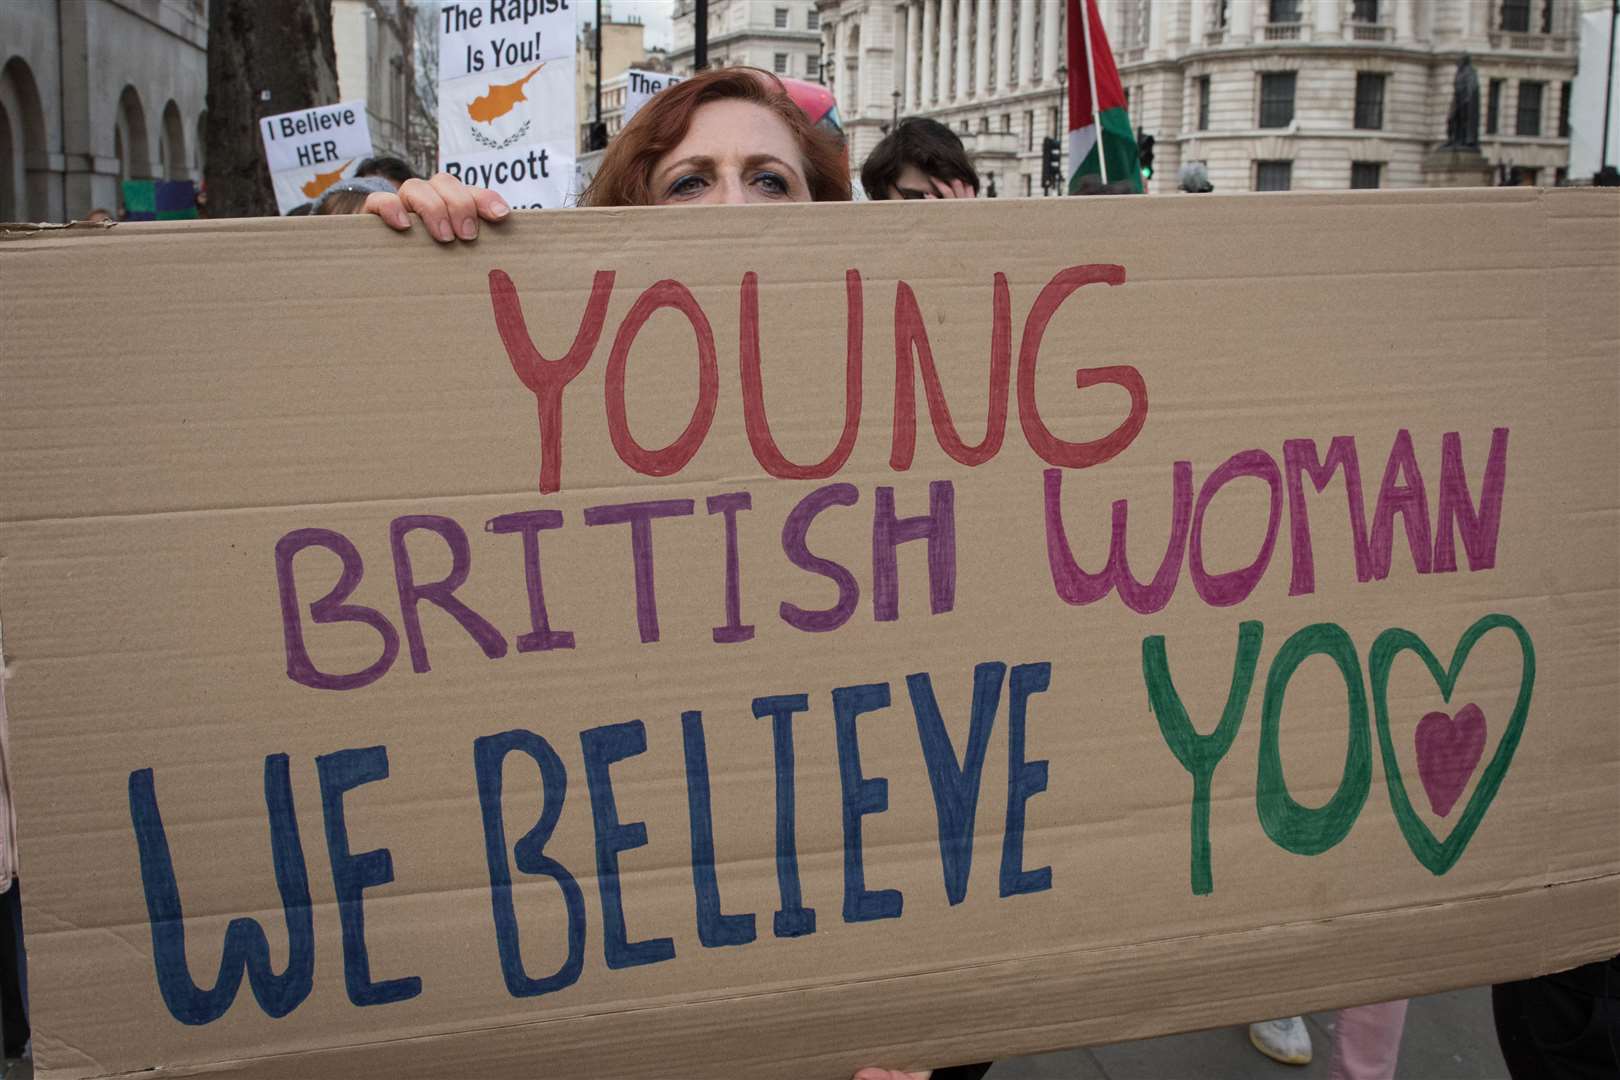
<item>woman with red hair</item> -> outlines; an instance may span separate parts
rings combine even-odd
[[[774,75],[752,68],[728,68],[702,72],[657,94],[614,139],[580,202],[587,207],[718,203],[729,204],[850,200],[851,192],[842,147],[831,134],[814,128]],[[499,222],[511,209],[491,190],[468,187],[449,174],[439,173],[429,181],[407,180],[396,193],[370,195],[364,207],[398,230],[410,229],[409,211],[416,213],[438,241],[476,238],[480,219]]]

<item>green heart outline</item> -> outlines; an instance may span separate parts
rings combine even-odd
[[[1417,860],[1437,876],[1444,875],[1460,858],[1498,790],[1519,743],[1528,713],[1536,672],[1535,650],[1529,634],[1517,620],[1505,614],[1490,614],[1479,619],[1461,635],[1449,668],[1443,670],[1433,652],[1419,636],[1403,628],[1386,629],[1376,640],[1369,657],[1375,720],[1387,787],[1399,827]],[[1390,733],[1387,703],[1388,680],[1393,661],[1400,652],[1410,650],[1421,658],[1449,704],[1456,680],[1474,645],[1485,634],[1500,627],[1511,631],[1519,642],[1523,660],[1520,690],[1509,723],[1461,817],[1442,843],[1413,809]]]

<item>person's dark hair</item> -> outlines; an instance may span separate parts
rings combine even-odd
[[[889,190],[907,164],[914,166],[927,175],[948,182],[958,179],[978,193],[980,182],[959,137],[942,123],[928,118],[912,117],[902,120],[894,130],[878,143],[861,167],[861,181],[868,198],[874,200],[890,199]]]
[[[396,188],[407,180],[420,178],[410,164],[400,158],[392,156],[381,156],[364,159],[353,175],[357,178],[379,176],[391,182]]]
[[[305,202],[288,210],[285,216],[307,216],[312,214],[316,205],[312,202]]]
[[[802,153],[805,177],[812,201],[849,201],[850,185],[842,148],[835,138],[813,126],[774,74],[755,68],[733,67],[706,70],[656,94],[610,142],[594,178],[580,198],[579,205],[589,207],[653,205],[652,177],[658,161],[686,137],[694,112],[707,103],[725,100],[742,100],[768,109],[790,129]]]
[[[1105,195],[1128,195],[1137,193],[1133,184],[1127,180],[1111,181],[1105,185],[1098,174],[1088,174],[1080,176],[1073,194],[1080,196]]]

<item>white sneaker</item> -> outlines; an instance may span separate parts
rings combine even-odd
[[[1254,1047],[1263,1054],[1278,1062],[1291,1065],[1308,1065],[1312,1059],[1312,1048],[1308,1030],[1301,1017],[1288,1017],[1249,1025],[1249,1038]]]

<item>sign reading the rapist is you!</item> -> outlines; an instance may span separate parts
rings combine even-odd
[[[577,116],[575,110],[575,0],[451,0],[433,10],[439,36],[439,131],[441,168],[470,185],[494,189],[515,209],[561,207],[574,175]]]

